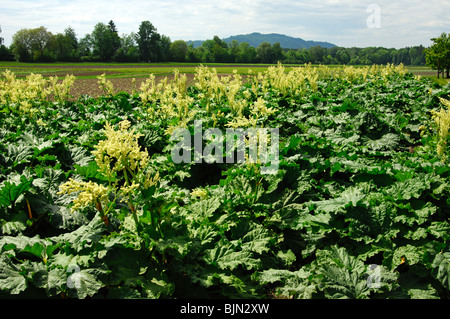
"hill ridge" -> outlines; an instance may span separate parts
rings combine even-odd
[[[256,48],[263,42],[267,42],[273,45],[279,41],[281,47],[285,49],[295,49],[308,48],[319,45],[325,48],[337,47],[336,45],[329,42],[319,41],[306,40],[278,33],[267,33],[251,32],[253,33],[246,34],[234,35],[226,38],[222,38],[222,40],[229,44],[234,40],[240,42],[247,42],[251,46]],[[186,41],[188,45],[193,44],[194,47],[199,47],[206,40],[189,40],[191,41]]]

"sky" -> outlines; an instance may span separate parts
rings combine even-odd
[[[169,36],[171,40],[201,40],[212,39],[215,35],[224,38],[234,35],[256,32],[265,33],[279,33],[308,40],[325,41],[344,47],[366,47],[373,46],[391,48],[400,48],[418,45],[431,46],[430,39],[444,33],[450,33],[450,0],[319,0],[166,0],[162,1],[146,0],[0,0],[0,24],[5,45],[9,46],[15,33],[22,28],[36,28],[42,26],[54,34],[63,32],[69,26],[74,29],[79,39],[92,32],[97,22],[107,23],[113,19],[120,35],[137,32],[142,21],[150,21],[156,28],[158,33]]]

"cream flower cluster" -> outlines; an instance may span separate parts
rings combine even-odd
[[[159,94],[162,90],[163,86],[163,83],[161,82],[157,84],[156,81],[155,76],[154,74],[150,74],[148,78],[142,84],[141,83],[139,96],[141,99],[142,104],[145,106],[149,103],[153,103],[154,102],[159,98]]]
[[[0,104],[6,105],[12,110],[24,114],[33,114],[37,110],[34,108],[35,102],[47,100],[52,97],[61,101],[67,100],[70,94],[70,91],[75,79],[73,75],[67,75],[60,84],[57,77],[53,77],[47,80],[40,74],[30,74],[24,79],[17,79],[14,73],[7,69],[3,74],[4,80],[0,80]]]
[[[166,132],[170,136],[177,127],[186,127],[191,120],[195,117],[196,111],[191,107],[195,99],[189,96],[186,91],[187,87],[187,75],[178,73],[180,72],[175,68],[173,78],[170,82],[166,76],[161,82],[156,84],[155,77],[152,73],[147,80],[141,84],[139,96],[144,107],[148,108],[149,120],[161,119],[169,123]]]
[[[138,142],[138,138],[142,135],[129,128],[131,124],[127,119],[119,123],[119,128],[117,131],[107,122],[104,129],[106,140],[101,141],[97,144],[96,149],[92,152],[99,169],[109,180],[109,184],[107,187],[93,182],[79,182],[72,179],[60,186],[61,191],[58,194],[80,192],[77,198],[73,200],[72,211],[91,204],[95,205],[102,215],[102,219],[105,218],[112,206],[109,205],[108,194],[117,199],[128,203],[133,214],[137,214],[132,203],[133,194],[141,188],[146,189],[156,185],[159,180],[159,174],[146,173],[149,161],[149,157],[147,151],[141,151]],[[116,173],[120,171],[124,174],[120,176]],[[123,182],[119,181],[123,178]]]
[[[360,83],[366,81],[368,77],[380,77],[385,80],[394,74],[398,74],[402,76],[408,72],[403,64],[397,65],[389,64],[385,65],[376,65],[369,67],[341,66],[343,67],[314,66],[307,64],[301,67],[292,68],[288,71],[279,63],[278,65],[269,67],[266,73],[258,75],[258,80],[262,85],[262,90],[266,92],[269,87],[273,87],[283,94],[294,94],[298,95],[306,92],[309,90],[313,92],[317,91],[318,87],[318,80],[337,78],[354,83]]]
[[[132,169],[132,171],[144,169],[148,164],[149,158],[147,151],[140,151],[140,147],[138,143],[138,139],[143,134],[135,133],[134,129],[128,130],[131,124],[127,119],[119,123],[119,130],[116,131],[109,123],[106,123],[104,131],[107,139],[100,141],[93,153],[96,162],[102,172],[107,176],[111,176],[115,172],[121,171],[126,168]]]
[[[76,79],[74,75],[68,75],[61,81],[58,80],[60,79],[56,76],[54,77],[50,77],[49,82],[52,88],[51,92],[52,92],[56,101],[62,102],[67,100],[71,97],[70,96],[71,89]]]
[[[352,83],[361,83],[371,77],[379,77],[386,80],[392,74],[403,74],[407,72],[403,65],[398,66],[392,65],[383,66],[361,67],[346,66],[340,67],[314,66],[307,64],[301,67],[293,67],[288,69],[280,64],[268,67],[266,72],[260,72],[256,75],[249,71],[248,86],[244,85],[244,79],[235,69],[231,75],[219,75],[217,69],[201,65],[196,68],[193,85],[198,91],[196,101],[186,93],[187,84],[186,75],[180,75],[179,71],[175,69],[172,81],[166,77],[161,81],[157,82],[153,74],[141,85],[139,94],[143,107],[147,109],[148,119],[152,121],[160,119],[165,126],[166,134],[171,135],[176,128],[188,127],[200,109],[193,106],[200,106],[212,121],[214,126],[220,121],[229,127],[238,128],[254,127],[258,124],[258,120],[275,112],[277,109],[267,107],[264,97],[271,89],[275,89],[282,95],[293,94],[298,95],[317,91],[321,80],[339,78]],[[230,113],[222,112],[224,107],[228,107]]]
[[[114,87],[111,81],[107,80],[106,78],[106,74],[104,72],[103,74],[97,77],[100,90],[102,88],[105,94],[110,96],[114,95]]]
[[[7,105],[11,108],[23,114],[33,112],[33,102],[46,99],[50,92],[46,89],[47,81],[39,74],[31,74],[22,80],[16,78],[15,74],[8,70],[3,73],[5,80],[0,82],[0,100],[1,104]]]
[[[70,178],[69,181],[60,186],[61,191],[57,194],[71,194],[79,191],[78,197],[73,200],[73,205],[71,209],[72,212],[84,207],[91,205],[97,205],[99,204],[104,206],[108,199],[108,188],[104,186],[98,184],[91,181],[87,182],[81,181],[76,181]]]
[[[441,103],[447,107],[447,111],[442,108],[438,111],[432,111],[432,116],[438,128],[438,136],[437,153],[441,158],[444,162],[446,159],[445,152],[449,136],[450,124],[450,101],[446,100],[447,99],[440,98]]]
[[[193,197],[201,198],[204,199],[208,197],[208,193],[205,189],[199,188],[195,188],[195,189],[191,191],[190,195]]]

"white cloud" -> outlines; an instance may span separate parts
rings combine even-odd
[[[114,21],[120,33],[136,32],[141,22],[147,20],[151,21],[161,34],[169,36],[172,40],[181,39],[188,40],[207,39],[217,35],[221,37],[252,32],[273,33],[281,33],[310,40],[327,41],[344,46],[368,46],[401,47],[423,44],[428,45],[429,39],[443,32],[450,32],[450,21],[445,14],[450,11],[450,2],[439,0],[420,1],[416,0],[366,0],[362,1],[344,0],[306,0],[302,1],[286,0],[273,1],[269,0],[168,0],[164,1],[146,0],[40,0],[0,0],[0,20],[6,44],[10,45],[13,34],[22,28],[46,27],[53,33],[63,32],[66,27],[73,26],[79,38],[91,32],[96,23]],[[369,4],[377,4],[381,10],[381,27],[376,29],[368,28],[366,21],[370,14],[365,10]]]

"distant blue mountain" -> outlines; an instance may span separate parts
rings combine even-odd
[[[247,42],[251,46],[256,48],[263,42],[267,42],[273,45],[278,42],[282,48],[289,49],[294,49],[309,48],[315,46],[320,46],[326,48],[331,48],[337,46],[329,42],[307,41],[300,38],[296,38],[281,34],[274,33],[268,34],[263,34],[255,32],[250,34],[242,35],[237,35],[222,39],[225,43],[230,43],[234,40],[241,42]],[[187,41],[187,45],[193,44],[194,47],[200,47],[204,41],[200,40],[195,41]]]

